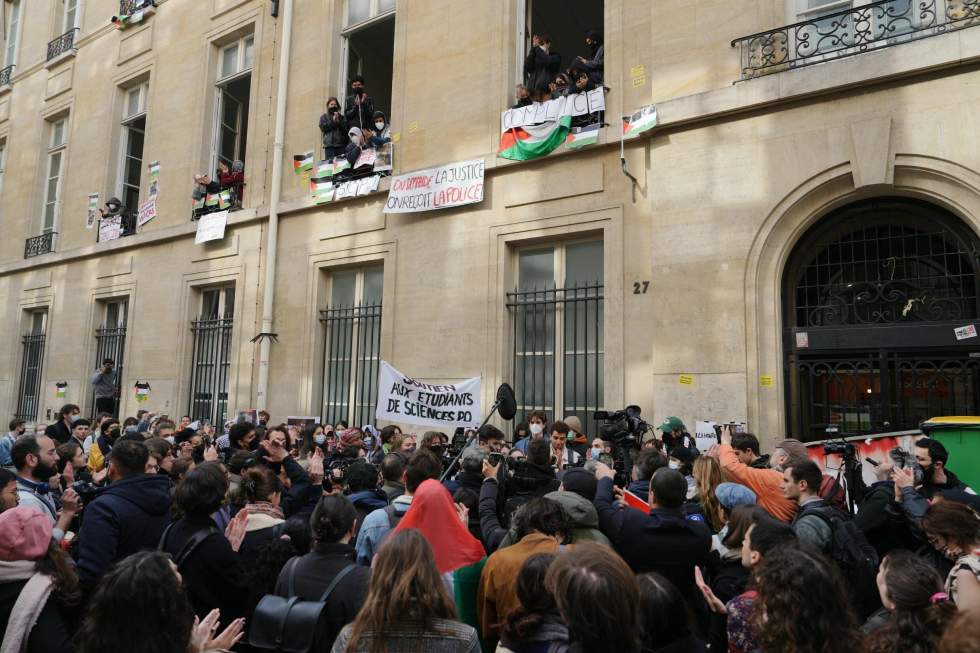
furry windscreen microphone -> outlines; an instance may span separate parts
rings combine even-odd
[[[496,395],[496,401],[498,405],[498,413],[504,420],[512,420],[515,416],[517,412],[516,400],[513,388],[508,383],[504,383],[499,386]]]

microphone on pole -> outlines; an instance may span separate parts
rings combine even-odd
[[[474,439],[478,438],[479,429],[486,425],[495,412],[499,414],[504,420],[512,420],[515,416],[517,412],[516,398],[512,387],[506,383],[502,383],[498,388],[495,396],[495,400],[483,422],[449,466],[448,466],[439,481],[443,481],[449,476],[456,466],[461,458],[464,451],[472,446]]]

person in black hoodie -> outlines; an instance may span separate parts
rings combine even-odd
[[[917,491],[927,499],[932,499],[937,493],[949,490],[957,490],[972,491],[966,484],[959,480],[957,476],[947,468],[949,453],[940,441],[929,438],[923,438],[916,441],[914,452],[918,464],[922,470],[922,485]]]
[[[542,101],[548,98],[548,85],[561,70],[561,55],[556,52],[551,52],[551,40],[549,36],[535,34],[532,38],[532,46],[525,60],[524,69],[525,83],[534,101]]]
[[[473,491],[478,495],[482,486],[483,478],[482,472],[483,466],[483,461],[487,459],[487,453],[482,449],[475,447],[470,447],[463,452],[460,462],[461,471],[452,479],[444,480],[443,484],[452,495],[458,489],[463,488]]]
[[[159,540],[159,549],[171,555],[180,573],[195,613],[202,618],[215,608],[220,610],[222,623],[226,625],[245,614],[248,589],[248,579],[242,568],[237,549],[244,537],[247,512],[241,510],[229,526],[235,544],[220,531],[211,516],[222,506],[229,485],[223,467],[215,462],[206,462],[192,469],[177,486],[173,498],[183,517],[169,526]]]
[[[97,494],[95,499],[84,509],[78,541],[78,571],[84,587],[90,590],[111,564],[143,549],[151,549],[155,547],[169,522],[171,505],[170,484],[166,477],[145,473],[149,452],[144,443],[124,440],[114,446],[109,455],[109,477],[111,484]]]
[[[349,466],[346,472],[347,495],[357,513],[357,525],[355,529],[355,537],[366,516],[375,510],[386,508],[388,504],[387,495],[378,488],[379,477],[377,468],[372,464],[362,461],[357,461]]]
[[[506,502],[504,512],[508,519],[518,507],[535,497],[542,497],[551,492],[558,490],[560,484],[553,469],[550,464],[551,446],[549,441],[542,439],[531,441],[528,445],[527,456],[524,462],[517,464],[513,474],[506,482]]]
[[[344,495],[323,496],[314,510],[310,520],[314,541],[313,549],[310,553],[293,559],[283,568],[276,585],[275,595],[286,597],[298,596],[301,600],[320,601],[324,592],[339,574],[344,574],[327,601],[317,630],[313,650],[328,651],[343,626],[352,621],[365,602],[372,569],[355,563],[355,551],[351,544],[357,519],[356,509]]]
[[[643,653],[703,653],[707,650],[704,643],[692,633],[694,623],[686,604],[675,585],[662,575],[655,573],[647,573],[637,577],[639,588],[640,621],[643,626]]]
[[[329,161],[343,154],[349,141],[347,134],[349,127],[347,120],[340,108],[339,100],[335,97],[329,97],[326,106],[326,112],[319,118],[319,125],[322,135],[322,142],[324,149],[324,158]]]

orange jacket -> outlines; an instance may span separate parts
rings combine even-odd
[[[754,491],[757,497],[757,503],[774,517],[785,522],[791,522],[797,507],[795,503],[784,497],[781,487],[783,477],[782,473],[772,469],[760,469],[752,468],[739,461],[734,450],[730,445],[722,444],[720,448],[720,463],[723,470],[732,482],[744,485]]]

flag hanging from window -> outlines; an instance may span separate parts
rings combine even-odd
[[[566,115],[555,121],[546,122],[542,124],[511,128],[502,133],[498,153],[501,158],[516,160],[529,160],[548,155],[566,141],[570,132],[572,115]]]
[[[571,129],[566,141],[568,147],[572,149],[576,149],[597,143],[600,126],[599,123],[583,127]]]
[[[312,170],[314,163],[314,151],[309,151],[299,155],[294,155],[293,159],[294,161],[294,171],[297,175]]]

